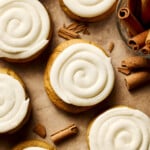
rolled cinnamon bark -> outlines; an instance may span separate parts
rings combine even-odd
[[[61,131],[58,131],[55,133],[51,135],[51,140],[56,144],[63,140],[64,140],[64,139],[77,134],[78,133],[78,129],[76,125],[74,124],[73,124],[69,126],[64,129],[60,130]]]
[[[142,47],[140,51],[144,54],[146,55],[150,54],[150,47],[147,45],[146,44],[143,48]]]
[[[149,28],[148,33],[146,38],[146,42],[145,42],[148,47],[150,47],[150,30]]]
[[[141,48],[145,45],[145,41],[147,37],[149,31],[147,30],[145,31],[140,33],[133,37],[128,40],[128,44],[131,48],[135,50],[135,51],[140,49]]]
[[[138,35],[136,34],[140,33],[144,31],[144,29],[140,23],[136,18],[131,12],[128,7],[124,7],[120,8],[120,9],[118,13],[118,17],[122,22],[129,30],[133,36]]]
[[[148,27],[150,24],[150,0],[141,0],[142,3],[141,6],[142,4],[141,9],[141,16],[143,24],[147,25]]]
[[[125,77],[126,87],[127,85],[128,90],[131,90],[137,87],[139,87],[144,84],[147,83],[149,83],[150,81],[150,72],[142,71],[144,72],[137,72]]]
[[[141,56],[131,56],[133,57],[124,58],[126,59],[122,60],[121,65],[124,67],[126,67],[132,70],[135,69],[146,68],[150,68],[150,59],[145,58]]]
[[[127,2],[127,6],[131,12],[133,14],[134,14],[135,17],[139,20],[141,20],[141,4],[142,6],[141,2],[142,4],[141,0],[128,0]]]

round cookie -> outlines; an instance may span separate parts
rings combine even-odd
[[[26,91],[25,86],[23,82],[19,76],[13,71],[9,69],[4,68],[0,68],[0,134],[9,133],[13,133],[18,130],[25,124],[29,117],[31,108],[30,103],[30,101]]]
[[[88,132],[88,138],[89,150],[128,150],[149,150],[150,148],[150,119],[147,115],[140,111],[135,109],[130,108],[123,106],[120,107],[113,108],[109,110],[108,110],[99,116],[90,124]]]
[[[56,148],[54,146],[47,143],[43,141],[39,140],[28,140],[30,141],[26,141],[19,144],[15,147],[11,150],[56,150]]]
[[[1,0],[0,3],[0,54],[0,58],[4,59],[11,62],[27,62],[32,60],[35,58],[40,55],[47,46],[51,38],[52,30],[52,25],[50,17],[47,10],[39,0],[7,0]]]
[[[103,19],[109,16],[114,11],[118,0],[59,0],[61,8],[62,8],[67,15],[73,19],[80,21],[87,22],[95,22]]]
[[[51,101],[58,107],[68,112],[74,113],[78,113],[86,110],[98,104],[109,96],[112,90],[114,85],[114,81],[115,77],[110,57],[107,56],[103,49],[91,42],[79,39],[72,40],[66,41],[56,47],[49,59],[47,65],[44,76],[44,83],[46,91]]]

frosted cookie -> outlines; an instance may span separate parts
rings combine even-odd
[[[15,147],[11,150],[56,150],[56,148],[54,146],[43,141],[37,140],[28,140],[30,141],[26,141],[19,144]]]
[[[30,101],[28,96],[26,92],[25,86],[23,82],[19,76],[16,73],[9,69],[4,69],[0,68],[0,134],[7,133],[12,133],[21,128],[28,119],[29,118],[30,110]]]
[[[60,4],[65,13],[73,19],[80,21],[90,22],[94,22],[105,18],[111,14],[114,10],[116,6],[116,4],[118,0],[59,0],[60,2]]]
[[[108,97],[112,90],[114,85],[114,73],[110,57],[107,56],[103,50],[103,49],[97,46],[91,42],[86,42],[88,41],[74,39],[74,40],[67,41],[59,45],[53,52],[53,53],[49,59],[47,65],[44,77],[45,88],[50,99],[55,105],[64,110],[70,112],[74,113],[78,113],[86,110],[98,104],[102,101]]]
[[[138,110],[126,107],[116,107],[105,112],[101,115],[96,118],[89,127],[88,134],[88,138],[89,150],[150,150],[150,119],[147,115],[142,112]]]
[[[47,45],[50,40],[52,31],[51,26],[50,16],[45,8],[39,0],[0,0],[0,58],[2,58],[12,62],[26,62],[31,60],[40,55]]]

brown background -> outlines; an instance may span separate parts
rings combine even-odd
[[[90,35],[81,35],[84,39],[91,40],[97,43],[106,49],[111,41],[115,42],[115,47],[111,55],[114,68],[116,76],[115,86],[113,91],[109,98],[103,102],[95,108],[87,112],[81,114],[75,115],[69,114],[62,111],[56,108],[49,100],[44,89],[43,82],[43,75],[47,60],[52,50],[60,43],[64,40],[57,36],[57,30],[65,24],[67,25],[74,21],[71,21],[63,12],[60,7],[58,0],[41,0],[42,3],[46,5],[51,15],[53,21],[54,27],[54,31],[53,35],[52,40],[45,52],[37,59],[29,63],[21,64],[9,63],[0,61],[0,66],[7,67],[11,68],[19,74],[25,82],[31,98],[32,108],[32,114],[29,121],[20,131],[15,134],[11,135],[4,135],[0,136],[0,150],[10,150],[12,146],[16,144],[21,141],[33,139],[42,139],[35,134],[32,130],[35,124],[38,122],[42,123],[46,128],[47,132],[47,136],[44,140],[51,143],[50,139],[50,135],[56,131],[66,127],[72,123],[75,123],[78,127],[80,132],[77,136],[63,142],[57,146],[57,150],[88,150],[86,139],[86,131],[89,123],[95,116],[99,114],[104,110],[109,108],[113,106],[122,105],[126,105],[141,110],[150,116],[150,109],[149,111],[150,101],[149,94],[150,86],[148,85],[136,90],[129,92],[125,86],[124,81],[124,76],[115,69],[119,66],[122,59],[130,55],[132,55],[122,40],[117,30],[116,21],[116,17],[115,13],[108,18],[104,20],[97,23],[93,23],[89,24]]]

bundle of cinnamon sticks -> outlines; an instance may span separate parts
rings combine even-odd
[[[150,59],[145,58],[140,56],[131,56],[133,57],[124,58],[126,59],[122,60],[121,65],[123,67],[119,67],[118,70],[118,71],[123,73],[128,76],[125,77],[125,82],[128,89],[129,90],[131,90],[141,86],[145,84],[146,84],[150,83]]]
[[[80,34],[78,33],[82,33],[88,35],[91,33],[88,31],[88,25],[83,23],[75,22],[74,22],[72,23],[67,26],[64,24],[64,26],[59,29],[58,32],[59,37],[63,38],[67,40],[73,39],[77,39],[80,38]]]
[[[128,0],[127,2],[127,6],[123,7],[120,8],[118,12],[118,17],[125,28],[129,36],[128,43],[129,47],[136,51],[139,51],[144,54],[150,54],[150,12],[150,0]]]

